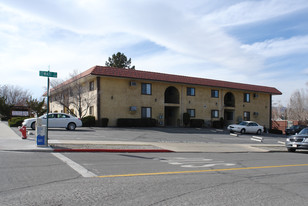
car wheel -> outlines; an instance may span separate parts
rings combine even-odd
[[[31,129],[34,130],[35,130],[36,124],[35,126],[36,122],[33,122],[31,125]]]
[[[245,129],[243,129],[239,132],[242,134],[246,133],[245,132]]]
[[[257,131],[257,135],[261,135],[262,131],[260,129]]]
[[[76,126],[75,123],[69,123],[67,127],[68,130],[75,130]]]
[[[294,148],[287,148],[288,152],[295,152],[297,150]]]

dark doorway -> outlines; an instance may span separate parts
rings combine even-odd
[[[172,86],[168,87],[165,91],[165,103],[170,103],[179,104],[179,93],[177,89],[175,87]]]
[[[179,113],[179,107],[170,107],[166,106],[165,109],[165,126],[180,126],[178,125]]]
[[[224,110],[224,116],[225,124],[228,125],[234,123],[234,110]]]

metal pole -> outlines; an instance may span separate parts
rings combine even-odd
[[[46,144],[48,147],[48,121],[49,107],[49,81],[50,83],[49,79],[49,75],[48,74],[47,85],[47,111],[46,122],[47,120],[46,125]]]

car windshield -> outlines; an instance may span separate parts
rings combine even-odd
[[[239,125],[243,125],[246,126],[248,125],[248,122],[242,121],[244,122],[239,123]]]
[[[304,128],[306,129],[301,130],[299,134],[300,135],[308,135],[308,128]]]

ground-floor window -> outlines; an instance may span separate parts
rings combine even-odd
[[[244,121],[250,121],[250,112],[244,112]]]
[[[90,105],[89,112],[90,115],[94,115],[94,108],[95,107],[91,106]]]
[[[217,110],[211,110],[211,117],[214,118],[218,118],[219,116],[219,111]]]
[[[191,116],[189,117],[195,117],[195,109],[187,109],[187,113]]]
[[[142,107],[141,110],[141,118],[151,118],[152,116],[152,108],[150,107]]]

